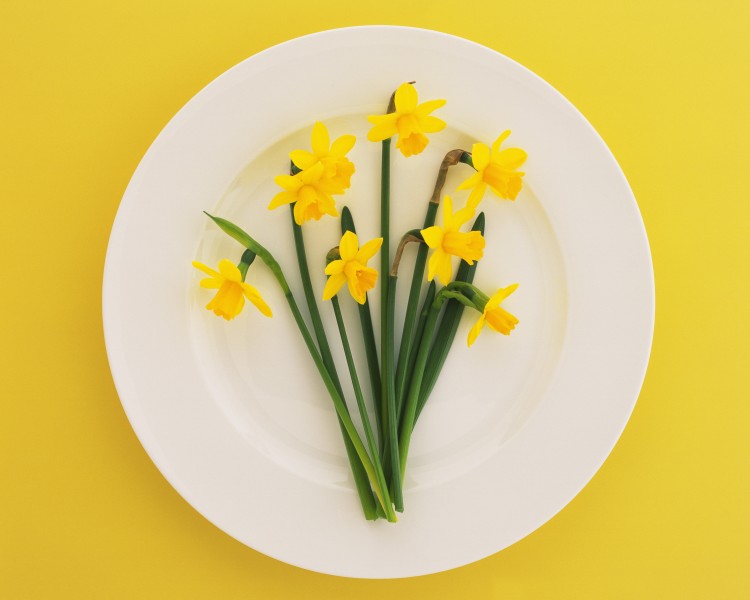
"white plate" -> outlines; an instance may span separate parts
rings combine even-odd
[[[640,214],[624,176],[602,140],[575,108],[539,77],[500,54],[466,40],[431,31],[391,27],[363,27],[324,32],[281,44],[244,61],[207,86],[174,117],[143,158],[124,196],[111,234],[104,279],[104,321],[108,354],[117,389],[136,434],[162,473],[187,501],[219,528],[256,550],[300,567],[343,576],[379,578],[413,576],[457,567],[495,553],[535,530],[569,502],[593,476],[616,442],[634,406],[647,366],[653,327],[654,295],[650,253]],[[205,209],[240,223],[275,253],[292,280],[297,280],[288,210],[265,210],[276,189],[272,176],[285,171],[290,149],[308,146],[312,122],[324,119],[333,136],[354,132],[359,140],[350,156],[357,166],[352,188],[339,203],[350,205],[363,239],[378,235],[379,145],[366,141],[366,115],[382,112],[392,90],[406,80],[416,80],[421,99],[447,98],[439,113],[449,124],[420,156],[407,159],[394,153],[392,235],[420,225],[441,156],[449,149],[492,140],[506,127],[514,131],[508,143],[527,149],[525,188],[515,203],[485,199],[488,247],[475,282],[488,291],[517,281],[522,285],[505,304],[521,321],[510,338],[485,331],[470,351],[464,341],[474,315],[465,315],[452,354],[414,435],[405,492],[406,510],[397,526],[363,520],[330,402],[275,283],[261,264],[252,266],[249,277],[271,303],[276,316],[268,321],[250,306],[230,324],[203,309],[211,295],[197,286],[201,275],[189,265],[194,258],[213,265],[222,257],[238,258],[241,250],[200,212]],[[324,252],[337,243],[337,221],[330,219],[305,225],[311,268],[320,293]],[[462,165],[453,168],[445,190],[450,194],[471,169]],[[338,348],[330,307],[322,306],[333,345]],[[357,339],[356,318],[349,333]]]

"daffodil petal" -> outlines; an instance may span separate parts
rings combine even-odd
[[[282,191],[275,195],[269,204],[267,209],[272,210],[280,206],[293,203],[297,201],[297,193],[290,191]]]
[[[424,116],[419,118],[419,123],[420,127],[424,133],[434,133],[438,132],[442,130],[446,127],[446,123],[442,120],[436,117],[432,116]]]
[[[275,183],[282,188],[287,191],[297,191],[301,187],[302,183],[301,179],[295,176],[283,174],[284,175],[279,175],[274,178]]]
[[[368,140],[372,142],[378,142],[392,137],[398,133],[397,122],[396,116],[391,114],[392,115],[384,115],[388,118],[376,123],[368,132]],[[368,117],[372,122],[373,117]]]
[[[426,229],[425,229],[420,232],[426,244],[431,248],[438,248],[441,246],[443,238],[443,230],[438,226],[432,226]]]
[[[342,272],[331,276],[326,283],[322,296],[323,300],[328,300],[337,294],[347,280],[346,276]]]
[[[482,314],[472,327],[469,332],[467,341],[468,347],[471,347],[476,340],[482,329],[484,325],[485,319],[484,314]]]
[[[497,153],[503,141],[508,138],[511,134],[511,130],[506,130],[499,135],[497,139],[493,142],[492,147],[492,152]]]
[[[514,170],[520,167],[526,160],[528,155],[525,151],[519,148],[508,148],[499,152],[497,159],[498,164],[505,169]]]
[[[272,317],[272,310],[264,300],[257,289],[251,285],[243,282],[243,291],[245,296],[252,304],[256,306],[261,313],[267,317]]]
[[[482,171],[489,165],[490,159],[490,149],[484,143],[474,143],[472,147],[472,162],[476,171]]]
[[[318,158],[328,154],[330,144],[330,140],[327,128],[322,122],[316,122],[313,127],[311,139],[312,151]]]
[[[428,115],[435,110],[445,105],[447,100],[443,99],[436,99],[434,100],[430,100],[418,105],[414,112],[418,116],[423,117]]]
[[[330,276],[331,275],[335,275],[343,273],[344,268],[345,264],[343,260],[334,260],[327,265],[325,269],[325,274]]]
[[[221,277],[219,273],[206,265],[197,261],[192,261],[192,266],[209,275],[213,277]]]
[[[476,172],[466,179],[457,187],[457,191],[474,188],[482,183],[482,175],[480,172]]]
[[[348,288],[351,295],[358,304],[364,304],[366,300],[366,294],[358,284],[355,278],[347,278]]]
[[[205,278],[200,281],[200,287],[208,289],[219,289],[223,283],[224,280],[223,277],[214,277],[212,278]]]
[[[418,99],[418,95],[415,87],[409,83],[402,83],[397,89],[395,93],[395,108],[398,113],[413,113],[417,107]]]
[[[302,171],[296,175],[294,177],[299,179],[300,183],[297,189],[304,184],[309,185],[319,181],[324,172],[324,166],[321,162],[317,162],[311,167]]]
[[[451,254],[442,253],[442,257],[439,261],[437,266],[436,275],[437,279],[444,285],[448,285],[452,279],[453,269]]]
[[[330,149],[329,155],[338,158],[343,157],[354,147],[357,138],[353,135],[342,135],[333,142]]]
[[[358,237],[353,231],[347,231],[342,237],[339,247],[339,252],[343,261],[350,261],[354,259],[358,251]]]
[[[221,274],[224,278],[230,281],[235,282],[242,282],[242,277],[241,273],[238,268],[233,262],[228,259],[222,259],[219,263],[218,267]]]
[[[359,250],[354,258],[354,260],[364,265],[378,252],[381,247],[383,242],[383,238],[376,238],[365,243]]]
[[[307,169],[313,166],[318,160],[312,153],[304,150],[295,150],[290,152],[289,156],[292,162],[301,170]]]
[[[467,208],[471,208],[474,212],[483,198],[488,185],[483,182],[474,188],[471,192],[467,201]]]

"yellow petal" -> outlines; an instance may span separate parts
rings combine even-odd
[[[261,313],[267,317],[272,317],[272,310],[264,300],[257,289],[249,284],[243,282],[243,289],[245,297],[254,305],[258,308]]]
[[[330,140],[327,128],[322,122],[316,122],[313,127],[311,139],[312,151],[319,158],[328,154],[330,144]]]
[[[507,148],[507,149],[500,151],[497,157],[496,162],[502,167],[509,170],[515,170],[521,166],[527,159],[527,153],[523,150],[519,148]]]
[[[345,264],[343,260],[334,260],[327,265],[325,269],[325,274],[331,276],[329,275],[334,275],[338,274],[343,273],[344,268]]]
[[[476,172],[466,179],[457,187],[457,191],[473,188],[477,186],[482,183],[482,175],[480,172]]]
[[[444,234],[443,230],[438,226],[432,226],[426,229],[425,229],[420,232],[426,244],[431,248],[437,248],[441,247]]]
[[[414,112],[417,107],[418,99],[418,95],[414,86],[409,83],[403,83],[397,88],[395,95],[395,104],[396,112],[408,114]]]
[[[192,266],[213,277],[221,277],[219,273],[206,265],[197,261],[192,261]]]
[[[443,99],[436,99],[434,100],[430,100],[418,105],[414,112],[417,116],[423,117],[428,115],[435,110],[445,105],[447,100]]]
[[[200,281],[200,287],[208,289],[219,289],[224,281],[224,277],[217,277],[213,278],[205,278]]]
[[[303,150],[293,150],[289,155],[291,160],[300,170],[304,170],[310,168],[316,163],[318,159],[311,153],[307,151]]]
[[[370,122],[374,123],[374,127],[368,132],[368,140],[374,142],[379,142],[394,136],[398,132],[397,125],[398,116],[394,114],[390,114],[388,115],[380,115],[367,117]]]
[[[232,282],[242,282],[242,276],[240,271],[238,267],[231,261],[227,259],[222,259],[219,263],[219,270],[222,276],[228,280]]]
[[[444,285],[448,285],[451,281],[452,277],[452,259],[450,255],[439,250],[442,256],[438,263],[436,273],[437,280]]]
[[[468,347],[471,347],[476,340],[484,325],[485,319],[484,314],[482,314],[472,327],[469,332],[467,341]]]
[[[500,288],[497,292],[490,297],[485,308],[485,311],[494,309],[498,307],[503,300],[509,296],[519,287],[519,283],[515,283],[504,288]]]
[[[359,282],[356,277],[354,278],[347,278],[348,288],[350,293],[354,300],[360,304],[364,304],[366,300],[366,294],[359,284]]]
[[[339,252],[343,261],[350,261],[354,259],[358,251],[358,237],[353,231],[347,231],[342,237],[339,246]]]
[[[493,142],[492,147],[492,152],[497,153],[503,141],[508,138],[511,134],[511,130],[506,130],[499,135],[497,139]]]
[[[434,133],[438,132],[442,130],[446,127],[446,123],[442,120],[436,117],[432,116],[425,116],[423,117],[419,117],[419,125],[421,129],[424,133]]]
[[[338,293],[341,288],[347,280],[346,276],[342,272],[331,276],[326,283],[322,296],[323,300],[328,300]]]
[[[298,197],[297,192],[289,191],[282,191],[275,195],[269,204],[267,209],[272,210],[286,204],[290,204],[296,202]]]
[[[383,242],[383,238],[376,238],[365,243],[359,250],[354,258],[354,260],[364,265],[378,252],[381,247]]]
[[[275,183],[281,187],[285,190],[290,191],[297,191],[301,187],[302,183],[301,178],[293,175],[285,175],[279,175],[274,178]]]
[[[313,184],[319,181],[324,172],[324,166],[321,162],[317,162],[311,167],[302,171],[293,177],[299,179],[300,183],[297,189],[303,185],[308,185]]]
[[[490,159],[490,150],[484,143],[474,143],[472,147],[472,162],[476,171],[481,171],[485,169],[489,163]]]
[[[443,200],[443,225],[444,231],[448,231],[452,229],[453,211],[453,205],[451,196],[446,195]]]
[[[342,135],[334,141],[330,149],[329,155],[335,157],[344,157],[353,147],[356,141],[356,137],[353,135]]]
[[[487,187],[487,183],[482,182],[474,188],[470,194],[467,203],[467,207],[474,211],[476,210],[483,197]]]

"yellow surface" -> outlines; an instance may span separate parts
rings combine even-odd
[[[2,250],[0,466],[0,598],[433,598],[739,598],[750,590],[750,388],[748,380],[750,305],[750,44],[750,3],[730,2],[550,0],[542,2],[354,2],[278,3],[134,0],[97,3],[80,0],[40,3],[6,0],[0,4],[0,246]],[[552,83],[586,115],[610,146],[632,184],[649,233],[657,280],[657,322],[651,365],[634,415],[608,462],[577,498],[549,523],[510,549],[463,569],[418,579],[380,582],[337,579],[281,564],[237,543],[205,521],[167,484],[143,451],[126,420],[111,381],[101,331],[100,286],[109,231],[125,186],[144,152],[166,122],[199,89],[230,66],[272,44],[320,29],[367,23],[405,24],[441,30],[480,42],[513,57]]]

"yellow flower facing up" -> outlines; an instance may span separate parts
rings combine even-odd
[[[433,133],[441,131],[446,125],[444,121],[429,114],[441,107],[447,102],[443,99],[433,100],[418,104],[418,95],[414,86],[409,83],[404,83],[395,91],[395,112],[382,115],[369,116],[368,120],[375,126],[368,132],[368,140],[375,142],[382,141],[398,134],[396,147],[407,157],[421,153],[430,141],[424,133]]]
[[[456,256],[464,260],[471,265],[474,261],[482,258],[485,245],[485,239],[479,231],[461,232],[460,228],[474,215],[474,209],[468,205],[454,214],[451,196],[445,196],[443,203],[443,225],[430,227],[421,231],[422,236],[426,244],[434,251],[428,263],[428,280],[432,281],[436,276],[443,285],[447,285],[452,279],[452,257]]]
[[[354,164],[346,158],[347,153],[352,149],[356,141],[356,137],[352,135],[342,135],[331,144],[329,134],[325,125],[320,122],[316,122],[313,127],[311,138],[311,144],[312,152],[304,150],[295,150],[290,153],[290,158],[297,168],[303,171],[311,168],[318,163],[322,163],[324,170],[321,178],[328,181],[336,188],[340,188],[342,191],[349,188],[351,177],[355,171]]]
[[[328,300],[335,296],[346,282],[353,298],[360,304],[364,304],[366,300],[366,293],[375,286],[379,274],[375,269],[367,267],[367,263],[379,250],[383,242],[383,238],[377,238],[365,243],[360,249],[357,235],[348,230],[342,237],[339,247],[340,259],[330,262],[324,271],[329,277],[323,292],[323,299]]]
[[[228,259],[224,259],[219,262],[218,272],[199,262],[193,261],[193,266],[210,276],[200,281],[200,287],[219,290],[206,307],[217,315],[227,320],[231,320],[241,312],[246,298],[257,307],[260,312],[270,318],[273,313],[256,288],[244,282],[244,278],[238,267]]]
[[[318,162],[312,166],[294,175],[280,175],[276,177],[275,182],[284,189],[273,197],[268,207],[271,210],[286,204],[294,204],[294,215],[295,221],[299,226],[309,220],[319,220],[323,215],[338,216],[332,193],[344,193],[342,189],[333,182],[324,178],[325,167],[322,162]]]
[[[501,302],[518,288],[518,284],[514,284],[504,288],[499,289],[494,295],[490,297],[485,306],[482,314],[469,332],[467,341],[469,348],[474,343],[486,322],[493,330],[508,336],[518,323],[518,319],[500,306]]]
[[[522,178],[525,174],[517,170],[527,160],[527,153],[519,148],[512,148],[500,149],[501,144],[510,135],[511,131],[507,130],[496,139],[491,148],[481,143],[475,143],[472,148],[472,162],[477,172],[460,184],[457,190],[472,189],[467,204],[476,208],[488,187],[498,196],[503,199],[515,200],[522,187]]]

